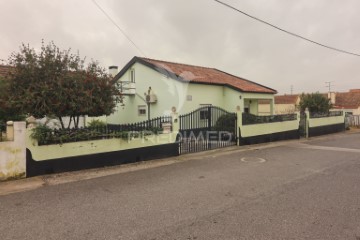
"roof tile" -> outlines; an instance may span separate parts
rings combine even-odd
[[[8,65],[0,65],[0,77],[3,76],[3,77],[7,75],[12,68],[13,70],[13,67]]]
[[[146,58],[138,58],[152,65],[157,68],[160,68],[167,71],[172,74],[174,74],[180,79],[184,81],[188,81],[194,83],[214,84],[223,85],[227,85],[234,88],[244,92],[251,92],[266,93],[275,94],[276,90],[267,87],[251,81],[229,74],[224,72],[217,69],[190,65],[170,62],[157,60]]]
[[[299,96],[298,94],[293,94],[295,95],[279,95],[274,97],[275,103],[276,104],[296,104]]]

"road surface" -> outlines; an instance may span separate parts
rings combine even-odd
[[[173,240],[214,239],[242,239],[246,240],[293,239],[356,240],[360,239],[360,132],[351,134],[338,134],[302,142],[294,141],[270,147],[259,147],[253,146],[248,150],[243,149],[228,151],[224,150],[198,155],[187,155],[185,160],[177,161],[173,164],[79,181],[47,186],[29,191],[0,196],[0,240],[25,239],[145,239],[152,240],[169,239]]]

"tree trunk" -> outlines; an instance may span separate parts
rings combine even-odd
[[[76,129],[78,129],[79,125],[79,120],[80,116],[76,116],[76,119],[74,116],[74,124]]]
[[[67,128],[70,129],[71,124],[73,116],[70,116],[68,126]]]
[[[61,116],[57,116],[60,122],[62,130],[63,129],[65,128],[64,125],[63,121]]]

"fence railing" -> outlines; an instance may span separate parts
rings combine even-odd
[[[312,118],[324,118],[328,117],[343,116],[343,111],[331,111],[327,113],[320,113],[310,112],[310,113],[309,117]]]
[[[262,116],[252,115],[254,114],[243,113],[242,116],[242,125],[260,124],[265,123],[281,122],[286,121],[290,121],[297,120],[297,114],[288,114],[276,115]]]
[[[360,127],[360,115],[350,115],[346,117],[346,121],[348,125],[348,126],[353,127]]]
[[[120,138],[125,139],[129,139],[154,134],[158,134],[162,132],[164,123],[171,123],[171,117],[166,116],[156,118],[146,121],[130,124],[111,124],[103,126],[95,127],[89,127],[74,129],[51,129],[47,127],[42,125],[35,128],[32,133],[31,137],[37,140],[39,145],[60,144],[72,142],[86,141],[102,139]]]
[[[119,131],[143,131],[145,130],[150,131],[162,129],[164,123],[172,123],[172,117],[170,116],[161,116],[163,117],[159,117],[144,121],[135,123],[127,124],[107,124],[107,128],[110,130]]]

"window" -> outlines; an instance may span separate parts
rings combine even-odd
[[[138,108],[138,115],[141,116],[146,116],[146,105],[139,105]]]
[[[211,106],[211,104],[200,104],[200,107],[204,109],[200,110],[200,120],[206,120],[210,117],[209,116],[208,108],[206,108]]]
[[[130,82],[135,83],[135,69],[131,69],[130,74]]]

